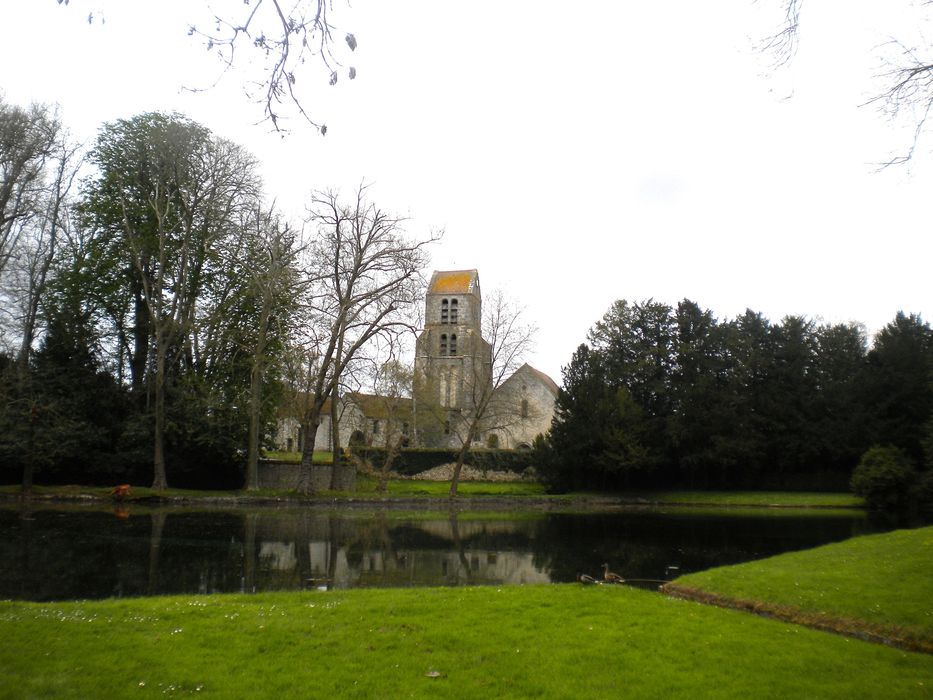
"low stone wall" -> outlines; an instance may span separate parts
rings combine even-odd
[[[294,490],[297,486],[299,464],[275,461],[261,461],[258,465],[259,489],[278,490]]]
[[[314,464],[311,471],[311,487],[313,492],[334,488],[339,491],[352,491],[355,487],[356,467],[352,464],[339,464],[335,471],[334,466],[327,464]],[[298,481],[299,465],[295,463],[275,461],[261,461],[258,466],[259,487],[263,489],[276,490],[296,490]]]

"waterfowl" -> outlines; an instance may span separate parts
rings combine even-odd
[[[613,572],[609,571],[609,566],[607,562],[602,565],[603,571],[603,580],[608,583],[624,583],[625,579],[621,576]]]
[[[577,580],[583,584],[596,584],[601,583],[591,576],[584,574],[577,574]]]

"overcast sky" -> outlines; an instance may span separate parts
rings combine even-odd
[[[269,195],[297,216],[311,189],[352,189],[365,179],[378,205],[407,217],[413,236],[444,228],[446,236],[433,250],[433,269],[478,268],[484,290],[504,288],[540,329],[532,364],[560,381],[560,369],[614,299],[653,299],[673,304],[686,296],[724,320],[751,308],[776,322],[790,313],[830,322],[861,321],[874,333],[901,310],[933,316],[930,219],[933,138],[923,142],[911,166],[877,171],[874,165],[910,146],[909,122],[894,124],[863,103],[876,93],[887,40],[918,41],[932,29],[908,0],[828,0],[805,4],[800,49],[792,65],[773,73],[753,45],[780,21],[779,0],[639,3],[512,1],[493,4],[354,0],[352,8],[337,0],[331,16],[339,38],[352,31],[360,44],[351,59],[359,77],[328,86],[326,73],[312,63],[300,78],[313,116],[329,126],[325,138],[293,119],[291,135],[283,139],[259,123],[262,110],[243,95],[244,67],[207,92],[191,93],[180,88],[210,86],[219,64],[186,30],[192,22],[204,26],[205,4],[198,0],[70,0],[0,0],[0,88],[13,103],[57,102],[71,131],[90,142],[101,123],[151,110],[177,110],[250,149],[261,161]],[[242,2],[214,0],[215,10],[240,12]]]

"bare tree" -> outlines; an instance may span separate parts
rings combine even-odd
[[[933,44],[923,39],[916,44],[893,38],[880,46],[886,68],[877,76],[884,86],[878,94],[864,102],[862,106],[874,106],[892,120],[904,115],[912,121],[913,138],[904,153],[889,158],[881,163],[881,167],[907,163],[912,159],[926,128],[927,121],[933,108]],[[775,66],[783,66],[792,60],[797,50],[803,0],[782,0],[783,19],[778,30],[762,42],[762,50],[775,56]],[[933,5],[930,0],[923,0],[920,4],[924,6]]]
[[[388,475],[395,461],[408,441],[412,423],[411,416],[411,398],[414,373],[413,368],[398,359],[393,347],[386,361],[376,368],[373,384],[380,415],[385,418],[380,441],[385,450],[384,457],[377,473],[377,492],[386,492]]]
[[[79,146],[72,142],[53,110],[39,104],[26,109],[7,105],[0,100],[0,223],[0,332],[4,341],[18,345],[15,354],[19,367],[26,368],[39,328],[40,304],[57,259],[63,234],[71,226],[71,190],[82,162]]]
[[[25,109],[5,102],[0,95],[0,280],[14,252],[19,237],[26,228],[25,221],[41,214],[46,190],[47,161],[51,157],[60,138],[62,129],[57,114],[45,105],[34,104]]]
[[[408,240],[402,228],[403,221],[388,214],[367,200],[367,186],[361,185],[350,205],[343,205],[334,192],[317,193],[312,196],[310,221],[317,227],[318,234],[311,247],[307,276],[308,282],[306,355],[308,371],[308,403],[302,419],[303,441],[298,483],[299,493],[310,493],[317,487],[312,484],[313,450],[324,404],[333,394],[347,368],[369,342],[378,336],[388,337],[411,329],[405,310],[420,302],[424,283],[421,271],[426,263],[426,244],[438,240],[436,233],[423,240]]]
[[[325,135],[327,131],[327,124],[320,123],[308,112],[296,88],[301,72],[310,61],[319,61],[331,86],[335,85],[344,66],[339,56],[339,44],[334,38],[336,30],[329,17],[332,6],[331,0],[300,0],[288,3],[277,0],[255,0],[246,3],[240,12],[214,16],[214,28],[203,31],[192,24],[188,34],[203,39],[208,50],[218,53],[226,72],[243,62],[261,66],[262,79],[253,84],[249,95],[263,105],[265,117],[277,131],[283,130],[281,109],[287,102],[304,119]],[[353,33],[343,32],[343,40],[351,52],[356,49],[357,41]],[[350,80],[356,78],[356,68],[348,67],[345,73]],[[247,52],[245,57],[238,56],[240,52]]]
[[[531,349],[536,329],[524,323],[522,312],[503,292],[497,290],[484,302],[483,315],[483,337],[491,347],[491,360],[488,368],[476,367],[471,375],[464,378],[470,400],[459,421],[452,427],[456,430],[461,442],[450,485],[450,497],[456,496],[463,465],[474,441],[486,430],[503,429],[521,418],[520,411],[511,399],[498,391],[505,382],[524,362],[524,358]]]
[[[296,262],[300,251],[296,245],[296,234],[287,224],[283,224],[275,218],[272,212],[256,210],[252,218],[250,232],[254,248],[260,255],[249,282],[250,291],[258,308],[258,325],[251,353],[246,489],[251,490],[259,489],[258,468],[263,380],[268,368],[268,347],[276,324],[287,323],[289,319],[282,316],[282,310],[292,306],[281,297],[294,290],[297,284],[297,273]],[[281,338],[287,333],[284,329],[280,329],[278,334]]]

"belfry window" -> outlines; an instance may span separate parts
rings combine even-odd
[[[449,299],[442,299],[441,304],[441,323],[445,324],[449,323]]]
[[[448,354],[448,338],[447,334],[441,334],[440,339],[440,355],[443,356]]]
[[[449,352],[450,355],[457,355],[457,335],[453,333],[450,337]]]
[[[450,303],[450,324],[458,324],[458,299],[453,299]]]

